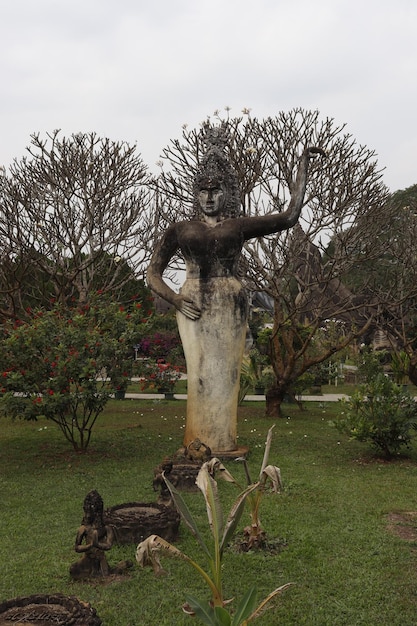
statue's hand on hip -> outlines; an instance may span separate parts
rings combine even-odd
[[[178,304],[177,309],[183,314],[187,317],[192,320],[196,320],[200,318],[201,314],[201,310],[196,306],[192,300],[182,298]]]

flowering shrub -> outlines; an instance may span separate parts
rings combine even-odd
[[[144,363],[142,373],[141,372],[143,378],[142,389],[166,389],[171,391],[174,387],[175,383],[180,379],[182,372],[182,367],[165,362],[162,358],[156,361],[149,361]]]
[[[150,323],[141,310],[141,303],[135,303],[128,311],[116,304],[97,298],[94,303],[73,309],[65,309],[56,304],[50,311],[38,310],[29,321],[2,325],[2,348],[0,352],[1,378],[1,392],[0,409],[8,416],[34,420],[42,415],[56,423],[75,449],[86,449],[89,443],[93,426],[115,389],[120,389],[129,382],[133,359],[133,346],[147,330]]]
[[[160,333],[162,332],[156,332],[143,338],[137,345],[138,353],[143,356],[158,359],[165,358],[175,349],[180,345],[179,335],[171,332]]]

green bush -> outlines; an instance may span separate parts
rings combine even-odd
[[[133,347],[144,335],[150,324],[148,316],[142,312],[142,302],[136,302],[127,310],[117,304],[98,297],[90,303],[69,310],[57,304],[50,310],[34,311],[30,320],[3,324],[0,359],[0,412],[9,417],[36,420],[40,417],[45,417],[57,424],[64,436],[76,450],[85,450],[88,446],[94,424],[114,392],[125,390],[130,380],[133,362]]]
[[[352,438],[362,441],[370,441],[377,450],[389,458],[400,451],[404,447],[409,447],[412,438],[411,431],[417,424],[417,404],[411,396],[382,372],[373,370],[371,376],[351,397],[347,404],[347,410],[336,423],[337,430],[349,434]]]

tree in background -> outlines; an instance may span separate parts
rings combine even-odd
[[[397,380],[404,382],[409,378],[413,384],[417,384],[417,256],[415,251],[417,236],[417,184],[404,190],[398,191],[391,195],[388,203],[389,217],[388,226],[377,236],[382,242],[382,251],[371,267],[367,267],[368,281],[373,299],[378,303],[380,314],[376,320],[386,347],[389,347],[391,355],[391,368]],[[377,240],[375,245],[380,247]]]
[[[49,310],[35,310],[29,321],[5,322],[2,326],[2,350],[0,355],[1,377],[1,393],[0,406],[3,414],[9,417],[35,420],[43,416],[56,424],[75,450],[87,450],[95,422],[111,396],[128,385],[132,371],[135,345],[145,336],[151,326],[152,312],[149,302],[145,299],[135,301],[128,309],[101,296],[91,297],[91,302],[71,309],[58,303]]]
[[[147,170],[135,146],[100,138],[95,134],[74,134],[67,138],[55,131],[44,138],[34,133],[27,157],[13,162],[9,174],[0,177],[0,312],[3,317],[19,317],[27,304],[27,296],[41,307],[51,298],[62,302],[75,301],[81,304],[87,302],[89,292],[99,289],[117,299],[126,282],[140,277],[149,254],[148,242],[152,239],[153,227],[150,216],[152,201]]]
[[[368,259],[378,258],[377,235],[386,223],[382,210],[388,196],[373,152],[359,144],[331,119],[320,120],[319,113],[297,109],[288,113],[282,112],[273,118],[255,119],[246,110],[243,117],[223,119],[217,111],[208,124],[225,124],[229,134],[229,157],[239,179],[242,211],[246,216],[284,210],[289,200],[300,156],[306,146],[318,146],[327,152],[326,162],[311,162],[304,207],[299,224],[294,230],[248,241],[242,260],[242,272],[249,290],[263,292],[273,304],[273,325],[269,349],[276,382],[267,394],[267,414],[279,417],[284,396],[291,391],[299,377],[310,368],[326,360],[368,330],[378,308],[369,306],[369,295],[363,284],[354,291],[343,288],[342,279],[352,268]],[[158,184],[159,202],[159,224],[190,215],[193,209],[192,183],[199,159],[203,152],[202,133],[197,129],[188,130],[185,126],[181,140],[173,140],[165,150]],[[328,318],[343,321],[339,333],[332,333],[327,342],[322,339]],[[334,244],[332,253],[327,249],[330,239]]]

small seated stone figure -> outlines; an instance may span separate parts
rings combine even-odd
[[[74,550],[78,553],[83,554],[82,558],[70,566],[70,575],[75,580],[85,579],[94,577],[107,576],[114,574],[119,574],[134,564],[129,561],[123,561],[113,568],[110,568],[105,554],[112,546],[114,538],[114,534],[111,526],[105,525],[103,519],[103,512],[104,508],[103,501],[99,493],[95,490],[88,493],[84,500],[83,508],[84,510],[84,516],[76,537]]]
[[[191,441],[185,449],[185,458],[189,459],[193,461],[199,461],[204,462],[210,460],[211,456],[211,449],[198,438],[196,438],[192,441]]]

